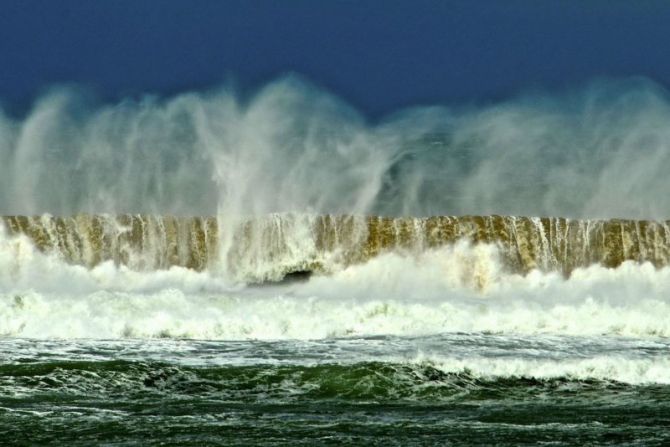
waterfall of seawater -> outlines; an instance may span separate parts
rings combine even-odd
[[[463,240],[476,244],[491,244],[498,248],[504,266],[511,272],[526,273],[531,270],[559,271],[568,276],[575,268],[598,264],[613,268],[625,261],[649,262],[658,267],[667,265],[670,258],[670,229],[667,222],[624,220],[575,220],[560,218],[537,218],[502,216],[479,216],[403,218],[323,215],[276,214],[239,222],[232,230],[229,245],[223,254],[220,248],[220,233],[228,231],[213,217],[183,217],[140,215],[82,215],[69,217],[41,216],[7,216],[2,218],[7,236],[26,236],[39,250],[68,262],[91,268],[107,260],[142,272],[179,266],[199,271],[209,270],[236,280],[251,282],[277,281],[295,272],[331,273],[349,265],[362,263],[383,253],[394,252],[410,255]]]

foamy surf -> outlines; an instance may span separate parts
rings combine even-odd
[[[316,275],[305,282],[282,285],[248,286],[230,281],[209,271],[201,272],[179,267],[163,270],[139,272],[110,261],[89,269],[69,264],[56,256],[40,253],[25,238],[3,239],[0,280],[3,298],[0,302],[0,333],[6,336],[42,338],[84,338],[165,337],[226,340],[253,339],[315,339],[333,337],[384,335],[410,336],[457,332],[480,332],[502,334],[618,335],[648,337],[670,337],[670,323],[666,317],[670,311],[670,268],[656,268],[648,263],[625,262],[615,269],[595,265],[574,270],[568,278],[557,272],[532,271],[524,275],[506,271],[498,247],[488,244],[472,244],[467,241],[418,253],[386,253],[361,264],[351,265],[328,275]]]

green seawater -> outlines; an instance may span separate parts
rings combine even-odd
[[[133,340],[38,340],[9,338],[0,340],[0,438],[2,445],[128,445],[556,445],[670,445],[670,385],[665,380],[670,341],[661,338],[640,340],[612,337],[519,336],[487,334],[444,334],[421,337],[390,337],[342,338],[308,341],[210,341],[163,339]]]

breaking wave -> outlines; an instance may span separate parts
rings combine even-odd
[[[661,359],[618,362],[614,359],[594,359],[558,362],[499,359],[471,359],[468,363],[444,359],[437,363],[429,361],[413,362],[365,362],[357,364],[223,366],[203,368],[167,365],[158,363],[114,361],[98,362],[53,362],[48,364],[0,366],[0,390],[9,388],[14,395],[31,396],[48,393],[93,397],[123,393],[126,398],[146,398],[169,393],[171,397],[194,398],[214,398],[228,402],[289,402],[331,399],[355,401],[474,401],[487,398],[530,399],[549,392],[556,399],[607,399],[629,391],[638,400],[641,394],[649,398],[659,391],[666,395],[668,391],[652,386],[670,383],[667,371],[670,362]],[[653,385],[647,390],[632,390],[624,385]],[[575,398],[577,391],[583,394]]]
[[[403,111],[374,123],[337,98],[295,77],[286,77],[247,97],[229,89],[179,95],[168,99],[149,97],[107,105],[93,104],[71,90],[55,90],[39,100],[25,118],[0,115],[0,257],[0,335],[74,338],[173,337],[224,339],[304,339],[377,334],[413,335],[463,331],[538,334],[669,336],[670,194],[670,101],[664,89],[646,80],[601,82],[561,95],[528,95],[484,107],[426,107]],[[278,283],[285,279],[308,278],[305,282]]]

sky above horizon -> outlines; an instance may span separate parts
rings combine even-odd
[[[231,82],[241,90],[252,90],[285,73],[296,73],[338,95],[370,116],[379,116],[407,106],[492,101],[530,89],[555,90],[579,85],[596,78],[647,77],[666,87],[670,85],[670,1],[576,1],[520,0],[440,1],[382,1],[236,0],[220,1],[134,0],[96,1],[0,0],[0,104],[7,110],[23,108],[51,86],[66,84],[82,85],[107,100],[145,94],[169,95],[183,91],[207,89]]]

